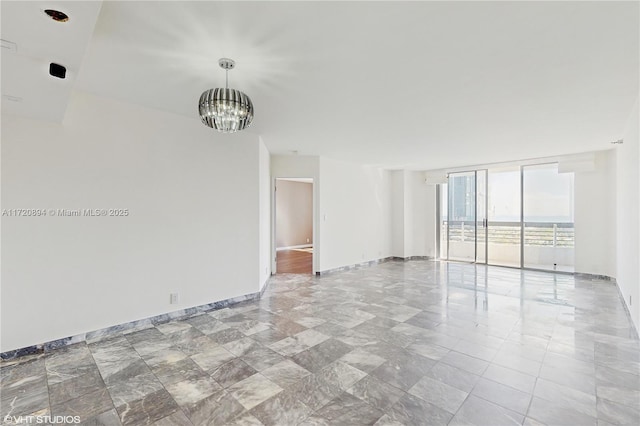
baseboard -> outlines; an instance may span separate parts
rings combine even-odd
[[[433,259],[432,257],[428,256],[418,256],[398,257],[394,256],[390,258],[395,261],[400,261],[405,262],[415,260],[429,260]]]
[[[369,267],[378,264],[393,261],[397,261],[404,262],[414,260],[432,260],[432,258],[428,256],[413,256],[405,258],[393,256],[382,258],[364,262],[330,269],[316,272],[316,275],[324,275],[332,273],[346,271],[350,270],[365,267]]]
[[[629,308],[627,304],[623,292],[618,284],[616,279],[612,279],[612,280],[616,287],[621,302],[627,315],[629,321],[635,336],[633,336],[636,340],[640,340],[640,336],[638,332],[638,329],[633,321]]]
[[[269,286],[271,279],[272,273],[269,273],[269,277],[267,278],[263,284],[259,293],[259,297],[263,297],[262,296],[265,292]]]
[[[574,272],[573,275],[577,278],[596,280],[609,281],[616,283],[616,279],[612,277],[605,275],[586,273],[578,272]],[[554,271],[549,271],[552,272],[556,272]]]
[[[74,344],[82,342],[89,343],[123,334],[127,334],[145,329],[174,320],[184,319],[203,314],[204,313],[232,306],[242,302],[253,301],[259,299],[267,288],[270,280],[268,279],[259,292],[258,292],[227,299],[211,303],[183,309],[121,324],[101,329],[42,343],[0,353],[0,358],[5,361],[28,355],[38,354]]]

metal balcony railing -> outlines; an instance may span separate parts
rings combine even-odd
[[[573,222],[524,222],[524,245],[530,246],[566,247],[570,248],[574,247],[575,231]],[[521,244],[520,235],[521,231],[520,222],[508,222],[488,221],[487,238],[490,243],[507,244]],[[472,242],[475,238],[475,229],[474,222],[456,221],[450,221],[449,241],[465,241]],[[482,221],[477,223],[478,237],[479,242],[485,242],[485,234]],[[447,220],[442,221],[441,233],[446,239],[447,231]]]

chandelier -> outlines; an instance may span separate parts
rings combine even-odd
[[[227,58],[221,58],[218,63],[220,67],[226,71],[226,81],[225,88],[218,88],[207,90],[200,95],[199,108],[199,112],[201,119],[204,124],[221,132],[226,133],[231,133],[239,131],[249,127],[253,119],[254,112],[252,103],[249,97],[244,93],[238,90],[228,88],[228,70],[235,68],[235,62]]]

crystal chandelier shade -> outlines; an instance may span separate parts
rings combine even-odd
[[[226,87],[207,90],[200,95],[199,108],[199,112],[201,119],[204,124],[221,132],[227,133],[231,133],[239,131],[249,127],[253,119],[254,112],[253,105],[249,97],[244,92]],[[219,61],[220,66],[227,71],[235,66],[234,61],[224,58]]]
[[[253,106],[249,97],[242,92],[234,89],[227,89],[217,88],[205,91],[200,98],[199,107],[199,111],[202,122],[208,126],[225,133],[235,132],[249,127],[253,118]]]

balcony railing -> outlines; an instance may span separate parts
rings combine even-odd
[[[570,248],[574,247],[575,231],[573,222],[524,222],[524,245],[531,246],[564,247]],[[521,244],[520,235],[521,231],[520,222],[508,222],[488,221],[487,238],[490,243],[507,244]],[[449,237],[450,241],[472,242],[475,238],[475,229],[474,222],[456,221],[450,221]],[[477,222],[478,242],[485,242],[485,233],[481,222]],[[447,231],[447,221],[442,221],[441,235],[446,239]]]

